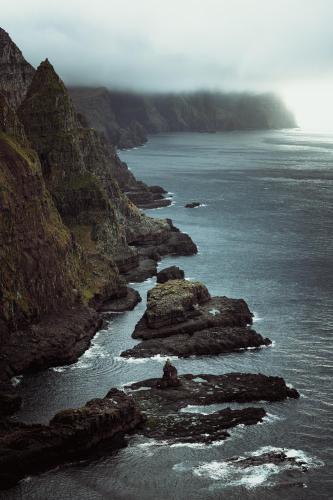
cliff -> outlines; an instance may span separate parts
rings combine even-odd
[[[182,94],[169,94],[141,95],[132,93],[120,92],[99,88],[71,87],[70,92],[77,109],[87,117],[89,123],[105,135],[112,144],[124,149],[143,144],[147,139],[147,135],[162,132],[171,132],[186,131],[205,132],[241,130],[292,128],[296,126],[295,119],[278,97],[273,94],[226,93],[218,92],[198,92]]]
[[[0,362],[0,412],[11,412],[20,403],[11,393],[9,378],[16,373],[55,363],[59,360],[75,358],[89,342],[99,323],[95,313],[84,305],[80,298],[86,288],[86,261],[80,249],[62,220],[45,185],[38,154],[30,148],[22,126],[15,113],[9,106],[5,98],[1,95],[0,102],[0,315],[0,341],[1,345]],[[74,354],[74,346],[79,339],[81,343]],[[59,324],[59,315],[64,323]]]
[[[103,308],[112,309],[112,301],[116,300],[116,309],[121,310],[134,307],[140,297],[126,287],[126,279],[121,274],[132,272],[137,268],[141,276],[156,274],[157,262],[166,253],[190,255],[196,252],[196,247],[190,238],[177,230],[170,221],[147,217],[132,203],[119,186],[115,176],[122,178],[123,186],[139,184],[119,159],[114,149],[94,130],[86,127],[84,118],[77,114],[65,86],[47,59],[35,71],[25,97],[16,111],[9,104],[4,94],[0,94],[0,239],[2,243],[0,250],[0,413],[12,413],[20,403],[11,386],[10,379],[13,375],[56,365],[74,362],[87,348],[101,321],[95,310]],[[26,71],[24,65],[19,64],[13,70],[15,74]],[[22,74],[16,81],[23,81]]]
[[[34,69],[24,58],[20,50],[11,39],[7,32],[0,28],[0,88],[3,95],[7,98],[8,102],[13,108],[17,108],[25,96],[31,81],[34,73]]]

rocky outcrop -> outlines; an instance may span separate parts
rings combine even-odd
[[[157,387],[161,389],[171,387],[178,387],[181,383],[180,379],[178,378],[178,374],[177,370],[175,366],[171,364],[170,360],[167,360],[163,368],[163,375],[162,379],[157,382]]]
[[[99,444],[107,444],[107,454],[126,444],[124,440],[124,434],[131,432],[143,423],[144,419],[137,404],[133,398],[116,389],[112,389],[104,398],[94,399],[81,408],[65,410],[55,415],[48,425],[27,425],[14,422],[6,422],[0,423],[0,489],[5,489],[14,485],[25,476],[38,473],[68,461],[89,456],[96,450]]]
[[[147,135],[162,132],[194,131],[211,133],[216,131],[291,128],[296,126],[295,120],[282,101],[276,96],[272,94],[251,94],[243,93],[225,94],[221,92],[198,92],[183,94],[170,94],[144,95],[108,90],[104,88],[93,88],[78,87],[69,89],[78,110],[86,116],[90,125],[103,133],[112,144],[125,149],[143,144],[147,139]]]
[[[200,202],[190,202],[192,203],[187,203],[185,206],[185,208],[196,208],[200,206],[201,205]]]
[[[271,377],[260,374],[230,373],[223,375],[210,375],[204,374],[196,375],[188,374],[177,376],[178,384],[163,384],[164,379],[150,379],[135,383],[125,388],[134,398],[147,416],[147,420],[141,431],[144,435],[158,439],[167,439],[173,442],[194,442],[210,443],[214,441],[224,439],[229,436],[227,430],[240,424],[247,425],[252,425],[262,421],[266,413],[264,409],[259,407],[248,407],[233,409],[228,407],[219,411],[207,415],[186,412],[187,405],[205,406],[214,404],[259,402],[267,401],[272,402],[284,400],[288,398],[297,399],[300,394],[294,389],[290,389],[281,377]]]
[[[179,268],[179,267],[175,266],[172,266],[165,268],[158,272],[157,275],[157,283],[165,283],[170,280],[175,280],[175,279],[179,280],[184,279],[185,275],[184,271]]]
[[[16,109],[23,100],[33,77],[34,69],[24,58],[20,50],[11,39],[7,32],[0,27],[0,91],[6,98],[10,106]]]
[[[173,280],[157,285],[148,292],[146,312],[137,324],[132,335],[133,338],[142,338],[143,342],[120,354],[125,357],[148,357],[156,354],[171,355],[186,357],[192,355],[214,355],[246,348],[269,345],[271,341],[263,337],[248,326],[252,324],[252,315],[244,299],[232,299],[225,297],[211,297],[206,287],[201,283],[182,280]]]

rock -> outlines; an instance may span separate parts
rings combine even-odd
[[[24,58],[20,50],[11,39],[8,33],[0,27],[0,91],[6,98],[10,106],[14,109],[18,107],[24,98],[34,74],[34,69]]]
[[[182,322],[194,317],[198,316],[198,307],[210,300],[210,296],[208,290],[201,282],[193,282],[182,280],[173,280],[163,284],[159,284],[152,289],[148,291],[147,298],[147,308],[144,317],[145,324],[148,329],[157,329]],[[136,338],[141,336],[140,331],[136,330]]]
[[[128,186],[127,184],[124,188],[124,191],[128,198],[137,206],[142,209],[151,209],[165,207],[171,205],[171,199],[164,197],[165,191],[164,189],[157,186],[150,187],[141,182],[136,181],[134,185]]]
[[[155,416],[148,417],[146,425],[142,432],[146,436],[154,439],[169,440],[174,443],[202,443],[209,444],[214,442],[223,440],[231,435],[226,430],[240,425],[254,425],[262,421],[267,412],[262,408],[246,407],[248,408],[234,410],[227,408],[208,415],[194,414],[188,414],[184,413],[173,415],[172,414]]]
[[[8,381],[7,387],[0,387],[0,417],[3,416],[10,415],[14,413],[20,409],[22,402],[22,398],[17,394],[16,394]]]
[[[282,465],[286,464],[298,467],[302,470],[307,470],[308,463],[296,456],[288,456],[287,452],[283,448],[275,450],[245,457],[232,457],[226,461],[229,462],[236,466],[244,469],[250,467],[255,467],[272,464],[273,465]]]
[[[200,206],[202,204],[199,202],[190,202],[192,203],[187,203],[185,206],[185,208],[196,208]]]
[[[132,384],[125,388],[134,391],[133,396],[144,410],[156,404],[158,408],[163,407],[163,411],[176,411],[189,405],[206,405],[235,402],[242,403],[264,401],[282,401],[288,398],[295,399],[300,398],[297,390],[289,388],[282,377],[268,376],[260,374],[234,372],[221,375],[203,374],[194,375],[190,374],[178,375],[181,383],[178,387],[170,387],[159,390],[157,378],[149,379]],[[159,403],[159,398],[163,399]]]
[[[164,283],[170,280],[175,280],[184,279],[185,275],[184,271],[179,268],[179,267],[175,266],[172,266],[165,268],[158,272],[157,275],[157,283]]]
[[[289,398],[296,398],[300,395],[289,388],[281,377],[271,377],[260,374],[230,373],[223,375],[215,375],[201,374],[197,375],[187,374],[178,376],[180,384],[173,386],[160,384],[160,379],[148,379],[125,387],[126,391],[132,395],[147,416],[147,420],[140,432],[149,437],[160,439],[167,439],[172,441],[208,443],[228,437],[227,429],[240,424],[251,425],[261,422],[266,413],[264,409],[259,407],[248,407],[233,409],[228,407],[207,415],[186,412],[186,406],[191,405],[197,406],[230,403],[243,403],[263,401],[280,401]]]
[[[140,295],[137,291],[132,288],[128,287],[127,290],[127,294],[123,297],[109,301],[104,302],[99,308],[99,312],[117,312],[119,313],[127,311],[133,310],[138,303],[142,300]]]
[[[48,425],[28,425],[16,423],[11,424],[7,422],[0,424],[0,488],[5,489],[14,485],[25,476],[41,472],[66,462],[86,457],[93,453],[99,444],[108,444],[107,453],[125,444],[118,439],[126,433],[131,432],[143,423],[144,419],[137,404],[133,398],[116,389],[112,389],[104,398],[90,400],[84,407],[62,411],[55,415]]]
[[[122,353],[122,357],[147,357],[159,354],[186,357],[192,355],[214,355],[252,347],[256,348],[272,344],[268,338],[264,338],[248,326],[252,324],[252,315],[244,299],[232,299],[225,297],[211,297],[207,289],[202,283],[182,280],[171,280],[162,284],[158,284],[147,293],[147,307],[144,314],[137,324],[132,335],[133,338],[142,338],[143,342]]]
[[[189,333],[173,335],[162,338],[152,338],[144,341],[121,353],[122,357],[144,358],[148,357],[152,357],[158,354],[168,356],[188,357],[193,356],[212,355],[216,355],[243,350],[250,348],[259,348],[270,345],[271,341],[261,335],[251,328],[247,327],[234,327],[213,327]]]
[[[174,387],[178,387],[181,383],[177,375],[177,371],[176,367],[172,365],[169,359],[168,359],[165,364],[163,370],[163,376],[161,380],[157,382],[157,387],[161,388]]]

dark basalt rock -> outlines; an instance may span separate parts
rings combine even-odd
[[[243,409],[234,410],[227,408],[209,415],[193,414],[162,415],[158,417],[148,417],[147,423],[143,431],[146,436],[155,439],[167,439],[173,442],[192,443],[202,443],[209,444],[215,441],[223,440],[231,435],[226,430],[241,424],[244,425],[254,425],[262,421],[266,414],[263,408],[248,407]]]
[[[196,208],[200,206],[202,204],[199,202],[190,202],[192,203],[187,203],[185,206],[185,208]]]
[[[206,355],[217,355],[252,348],[260,348],[263,346],[268,346],[272,343],[269,339],[264,337],[251,328],[247,327],[214,327],[197,331],[193,333],[179,334],[170,336],[163,338],[154,338],[141,342],[132,348],[122,352],[121,356],[126,357],[142,358],[154,356],[158,354],[168,356],[188,357],[195,355],[199,356]]]
[[[135,383],[125,388],[126,391],[130,392],[147,416],[147,420],[141,431],[146,436],[161,439],[169,439],[173,441],[209,443],[216,440],[225,439],[229,435],[226,430],[240,424],[250,425],[261,422],[266,413],[263,408],[255,407],[247,407],[239,409],[226,408],[208,415],[179,411],[189,405],[206,405],[237,402],[242,403],[264,401],[280,401],[289,398],[298,398],[300,394],[294,389],[290,389],[281,377],[271,377],[260,374],[230,373],[223,375],[212,375],[204,374],[194,375],[190,374],[180,375],[177,379],[179,384],[172,386],[161,383],[161,379],[150,379]]]
[[[153,338],[162,338],[180,334],[191,334],[197,331],[215,327],[223,327],[236,326],[245,327],[252,322],[252,315],[244,299],[232,299],[225,297],[211,297],[207,289],[202,283],[182,280],[173,280],[156,286],[147,293],[147,310],[136,326],[132,336],[146,340]]]
[[[171,199],[163,197],[166,191],[158,186],[152,186],[154,187],[147,186],[143,183],[136,181],[136,183],[133,187],[131,186],[126,186],[124,192],[131,201],[138,207],[142,209],[152,209],[165,207],[171,205]]]
[[[7,98],[8,102],[13,109],[17,108],[25,97],[26,93],[34,74],[34,69],[24,58],[20,50],[11,39],[8,33],[0,27],[0,91]]]
[[[140,295],[137,291],[132,288],[128,287],[126,295],[123,297],[109,301],[104,302],[99,308],[99,312],[119,312],[117,313],[133,310],[138,303],[142,300]]]
[[[3,422],[0,426],[0,489],[5,489],[12,486],[25,476],[38,473],[71,460],[79,459],[92,453],[100,443],[108,443],[108,453],[125,443],[118,438],[134,430],[143,423],[144,419],[137,404],[133,398],[116,389],[112,389],[104,398],[91,400],[82,408],[65,410],[55,415],[48,425],[28,425],[17,423]]]
[[[181,383],[177,375],[177,370],[175,366],[171,364],[170,360],[167,360],[164,366],[163,371],[163,376],[161,380],[157,382],[157,387],[161,388],[161,389],[169,387],[178,387]]]
[[[235,372],[221,375],[201,374],[196,375],[190,374],[179,375],[179,379],[181,383],[179,386],[159,389],[158,384],[160,379],[152,378],[132,384],[126,388],[136,391],[133,395],[143,409],[151,408],[157,406],[162,412],[176,411],[189,405],[207,405],[221,403],[229,403],[233,402],[242,403],[260,401],[267,401],[271,402],[284,400],[288,398],[297,399],[299,395],[298,391],[287,386],[283,378],[259,374]]]
[[[4,335],[0,331],[0,340],[2,347],[2,353],[6,363],[10,368],[10,376],[45,369],[51,366],[56,366],[74,363],[90,345],[90,341],[102,324],[102,320],[97,313],[82,305],[78,305],[70,309],[65,309],[49,315],[36,324],[23,329],[12,331],[10,335]],[[4,379],[0,371],[0,379]]]
[[[157,283],[164,283],[170,280],[180,279],[184,279],[185,275],[184,271],[179,268],[179,267],[175,266],[171,266],[164,269],[163,269],[157,273]]]
[[[270,345],[272,341],[263,337],[248,326],[252,323],[252,315],[244,299],[232,299],[225,297],[211,297],[206,287],[202,283],[182,280],[170,280],[165,283],[156,285],[147,295],[147,307],[146,311],[135,327],[132,338],[143,338],[143,342],[122,353],[122,357],[148,357],[156,354],[173,355],[184,357],[192,355],[214,355],[251,347],[255,348]]]
[[[267,464],[282,465],[286,464],[298,467],[304,471],[308,469],[308,463],[295,456],[288,456],[286,452],[282,450],[271,451],[262,453],[257,455],[252,455],[248,457],[232,457],[226,461],[243,468],[254,467],[263,465]]]

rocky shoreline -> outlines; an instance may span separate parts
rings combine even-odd
[[[280,377],[270,377],[260,374],[231,373],[223,375],[185,374],[178,377],[176,368],[167,361],[162,379],[149,379],[125,387],[123,391],[111,389],[104,398],[93,399],[80,408],[64,410],[56,414],[48,425],[29,425],[9,420],[0,420],[0,489],[7,489],[13,486],[21,479],[30,474],[36,474],[72,460],[92,457],[98,453],[108,455],[118,448],[126,445],[125,434],[136,432],[147,437],[175,443],[202,443],[207,444],[229,438],[229,429],[241,424],[248,426],[262,422],[267,412],[262,407],[226,408],[207,415],[186,413],[187,405],[205,405],[225,403],[239,403],[280,401],[289,398],[298,399],[299,393],[294,389],[290,389]]]
[[[193,415],[179,411],[189,404],[202,405],[238,402],[279,401],[300,396],[297,391],[288,387],[283,379],[259,374],[232,373],[223,375],[193,374],[178,375],[175,367],[166,362],[163,379],[150,379],[130,385],[123,392],[112,388],[105,397],[89,401],[84,407],[60,412],[46,425],[25,425],[7,417],[20,407],[21,399],[10,382],[13,376],[75,362],[89,347],[92,338],[101,327],[103,313],[131,311],[141,299],[138,293],[127,285],[157,275],[158,284],[148,292],[147,308],[131,336],[142,341],[123,353],[122,357],[148,357],[158,354],[182,357],[221,354],[248,348],[268,347],[272,342],[252,329],[253,316],[245,300],[222,296],[212,297],[203,283],[186,280],[183,271],[176,266],[157,272],[157,264],[165,255],[190,256],[197,254],[197,248],[191,237],[174,226],[171,220],[147,217],[140,209],[162,207],[171,204],[164,189],[137,181],[109,144],[76,112],[66,87],[47,59],[36,70],[25,61],[21,53],[5,31],[0,28],[0,62],[7,76],[0,84],[0,236],[3,245],[0,250],[0,489],[8,488],[24,477],[90,454],[106,444],[105,453],[124,445],[124,435],[135,430],[149,437],[174,441],[208,443],[228,437],[228,429],[240,424],[253,425],[263,420],[266,410],[260,407],[226,408],[208,415]]]

